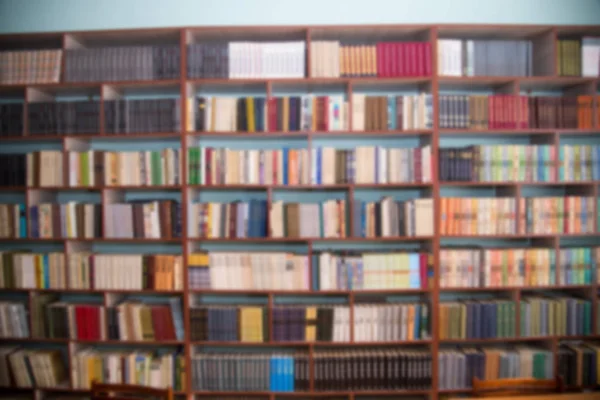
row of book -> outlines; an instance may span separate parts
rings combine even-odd
[[[233,41],[226,43],[203,43],[188,45],[188,74],[194,78],[229,78],[233,79],[256,78],[302,78],[306,76],[306,42],[299,41],[258,42],[242,41]]]
[[[374,96],[354,93],[352,96],[352,129],[355,131],[369,131],[373,130],[380,131],[431,129],[433,128],[433,98],[431,94],[421,93],[417,95],[395,96],[390,95],[386,96]]]
[[[0,51],[0,84],[4,85],[15,84],[27,84],[50,83],[58,82],[60,78],[61,66],[63,55],[63,51],[58,49],[46,50],[30,50],[8,51]]]
[[[23,238],[27,237],[27,217],[25,209],[25,204],[21,203],[17,204],[0,204],[0,238]]]
[[[172,98],[172,97],[161,98],[145,99],[125,98],[113,100],[104,100],[104,130],[106,134],[113,135],[126,135],[130,133],[150,133],[154,132],[167,133],[179,133],[182,127],[181,118],[181,106],[179,97]]]
[[[184,391],[186,387],[186,378],[185,355],[175,352],[171,352],[167,349],[154,351],[143,350],[101,349],[89,347],[78,350],[71,358],[71,384],[74,389],[90,390],[92,383],[120,384],[135,385],[164,389],[171,388],[175,391]]]
[[[376,342],[421,340],[430,338],[430,328],[429,324],[430,314],[430,309],[428,304],[423,303],[409,304],[404,303],[402,304],[354,304],[354,341],[359,342]]]
[[[90,100],[31,102],[27,104],[27,127],[29,135],[34,136],[38,136],[58,134],[62,135],[83,134],[95,134],[100,132],[100,100],[96,99]],[[23,134],[23,130],[12,133],[19,135]]]
[[[442,197],[440,200],[440,213],[441,217],[440,232],[443,235],[453,236],[460,235],[514,235],[520,232],[525,232],[519,230],[517,215],[518,204],[516,199],[507,197],[501,198],[458,198]],[[521,208],[520,218],[525,215],[525,208]]]
[[[433,198],[421,198],[404,201],[397,201],[390,197],[384,197],[380,201],[370,202],[354,200],[353,219],[354,223],[353,230],[353,236],[366,238],[383,237],[417,236],[422,237],[432,236],[434,231],[433,204]]]
[[[439,302],[439,334],[440,339],[481,339],[515,337],[516,333],[516,314],[514,301],[498,300],[482,301]]]
[[[597,363],[598,365],[600,347],[596,343],[582,342],[567,342],[560,345],[558,352],[558,375],[561,376],[566,387],[580,387],[585,388],[593,386],[597,386],[600,381],[598,374]]]
[[[432,72],[431,55],[431,44],[427,42],[377,42],[373,44],[363,44],[341,43],[332,39],[331,41],[311,41],[310,46],[311,55],[310,60],[310,77],[383,77],[431,76]]]
[[[529,40],[502,40],[496,39],[492,40],[452,39],[437,39],[438,75],[443,76],[532,76],[534,72],[533,42]],[[535,62],[543,62],[536,56]]]
[[[77,252],[67,255],[68,287],[72,289],[115,290],[140,290],[163,291],[183,290],[183,257],[178,255],[160,254],[145,255],[137,254],[95,254],[84,252]],[[66,281],[64,268],[57,268],[60,272],[61,282]]]
[[[276,201],[272,203],[269,212],[269,237],[274,238],[301,238],[305,237],[310,238],[344,238],[348,236],[347,215],[347,205],[345,200],[329,200],[319,203],[285,203],[282,201]]]
[[[556,254],[554,250],[546,248],[482,249],[440,249],[440,288],[509,287],[522,287],[549,286],[556,284]]]
[[[0,105],[0,137],[18,135],[22,134],[24,130],[24,121],[23,117],[24,103],[4,103]]]
[[[210,305],[195,306],[190,308],[190,328],[192,341],[238,341],[248,343],[258,343],[268,341],[269,337],[269,333],[266,309],[262,306]]]
[[[44,239],[57,238],[98,238],[102,237],[101,204],[85,204],[72,202],[68,202],[64,204],[55,204],[45,203],[34,205],[29,208],[29,214],[30,238],[40,238]]]
[[[592,334],[592,306],[590,301],[584,300],[577,298],[560,296],[554,297],[528,297],[522,300],[520,304],[520,333],[522,337],[553,336],[558,335],[563,336],[586,335]]]
[[[557,74],[563,76],[573,76],[596,77],[600,76],[600,39],[596,37],[584,37],[580,40],[572,39],[559,39],[557,43]]]
[[[554,353],[546,349],[529,346],[520,346],[513,348],[483,348],[469,347],[453,349],[441,349],[438,354],[438,369],[439,373],[438,382],[440,390],[455,390],[471,388],[474,376],[480,380],[492,380],[514,378],[554,379]]]
[[[272,310],[272,323],[271,340],[278,342],[293,342],[298,341],[302,342],[307,341],[344,342],[350,340],[350,308],[346,305],[327,306],[323,305],[315,306],[289,305],[287,306],[274,306]]]
[[[4,346],[0,348],[0,386],[5,387],[32,388],[32,387],[47,388],[56,387],[65,383],[68,378],[68,372],[64,362],[65,355],[59,350],[46,350]]]
[[[191,290],[212,289],[227,289],[262,290],[266,289],[281,290],[309,290],[309,263],[308,256],[281,252],[212,252],[208,253],[193,253],[188,256],[188,284]]]
[[[574,196],[565,196],[563,197],[535,197],[521,198],[519,206],[520,213],[519,224],[519,232],[525,232],[531,234],[552,234],[563,233],[567,234],[588,233],[593,233],[597,222],[596,217],[596,200],[594,197]]]
[[[21,186],[25,186],[27,179],[27,171],[26,154],[0,154],[0,187]]]
[[[18,288],[29,289],[62,289],[67,288],[67,282],[65,272],[65,258],[63,253],[4,252],[0,252],[0,287],[8,289]]]
[[[32,187],[36,186],[43,187],[50,187],[63,186],[64,182],[63,172],[64,164],[64,159],[62,151],[44,150],[46,151],[33,152],[20,156],[26,159],[25,179],[18,184],[22,185],[26,183],[28,187]]]
[[[64,55],[64,82],[70,82],[132,81],[168,79],[178,79],[180,75],[180,45],[155,45],[153,46],[128,46],[66,49]]]
[[[315,96],[311,94],[301,96],[265,97],[198,97],[188,100],[188,110],[187,131],[229,132],[270,132],[281,131],[285,132],[306,131],[339,131],[349,129],[348,104],[343,95]]]
[[[597,281],[599,275],[595,272],[594,264],[598,269],[600,258],[600,248],[596,247],[594,248],[561,248],[559,254],[560,266],[558,276],[558,281],[560,285],[581,285],[592,284],[595,275]]]
[[[142,186],[180,185],[182,179],[181,174],[181,159],[180,150],[169,148],[155,151],[105,152],[95,152],[102,154],[104,161],[103,166],[97,167],[92,172],[87,165],[78,164],[83,171],[77,172],[77,164],[71,164],[69,177],[70,181],[74,178],[79,180],[81,176],[88,177],[83,179],[83,187],[87,182],[91,185],[102,182],[107,186],[117,185]],[[93,174],[104,179],[96,183]],[[89,151],[89,159],[95,157],[94,151]],[[82,153],[75,153],[76,156]],[[70,157],[73,152],[69,152]]]
[[[318,263],[319,269],[318,290],[359,290],[382,289],[428,289],[428,276],[432,260],[428,254],[411,252],[401,253],[368,253],[344,256],[324,252],[319,255]]]
[[[28,338],[30,334],[27,307],[23,303],[16,301],[0,301],[0,338]]]
[[[182,212],[180,203],[173,200],[138,200],[125,203],[113,203],[104,205],[104,234],[106,238],[136,238],[167,239],[180,238],[182,234]]]
[[[163,304],[144,304],[139,302],[125,301],[113,307],[108,307],[92,304],[76,304],[61,302],[50,302],[44,306],[46,335],[50,338],[74,339],[79,340],[119,340],[126,341],[183,340],[183,324],[180,298],[170,298]]]
[[[247,202],[219,203],[214,202],[206,203],[192,203],[189,208],[188,213],[188,236],[196,238],[263,238],[268,237],[267,224],[267,204],[266,200],[251,200]]]
[[[579,181],[600,180],[600,146],[596,145],[562,145],[558,147],[558,181]]]

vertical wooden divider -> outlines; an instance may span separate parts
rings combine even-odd
[[[591,329],[592,335],[599,335],[600,331],[598,329],[598,301],[598,280],[599,278],[596,271],[592,271],[591,276],[594,278],[591,283],[592,289],[591,298],[592,304]],[[599,194],[598,185],[594,183],[593,189],[595,216],[595,232],[598,233],[599,232],[598,219],[598,214],[599,210],[598,205],[598,198]]]
[[[180,53],[180,77],[179,81],[180,91],[180,110],[181,114],[180,131],[180,164],[181,188],[180,197],[182,211],[181,216],[182,219],[181,224],[182,229],[181,236],[183,270],[183,307],[184,327],[185,331],[184,344],[185,366],[187,370],[185,375],[187,379],[185,386],[186,399],[190,400],[193,396],[192,385],[193,379],[191,371],[193,371],[191,364],[192,356],[190,324],[190,296],[187,267],[188,267],[189,246],[187,234],[188,192],[187,167],[187,94],[187,86],[186,82],[187,78],[187,39],[188,29],[182,28],[179,35]]]
[[[439,373],[438,368],[439,334],[438,312],[439,306],[439,276],[440,254],[440,185],[438,165],[438,157],[440,137],[439,128],[439,86],[437,64],[437,51],[438,27],[431,27],[429,33],[429,39],[432,51],[432,69],[433,76],[431,80],[431,90],[433,97],[433,127],[431,139],[432,157],[432,174],[433,182],[434,224],[434,234],[432,246],[434,263],[434,272],[433,285],[429,286],[429,291],[431,303],[431,355],[432,359],[431,366],[431,400],[438,400],[438,381]]]

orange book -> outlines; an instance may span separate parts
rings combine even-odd
[[[313,113],[312,111],[311,131],[313,131],[313,132],[317,130],[317,111],[316,113],[317,107],[317,97],[313,96],[312,99],[312,107]]]
[[[574,233],[581,233],[582,231],[581,221],[582,209],[582,205],[581,198],[582,197],[578,196],[574,198],[575,204],[575,217],[574,221],[575,225],[574,229]]]
[[[339,201],[338,206],[339,213],[340,229],[340,233],[339,237],[344,238],[346,237],[346,221],[345,214],[346,216],[345,202],[343,201]]]
[[[369,47],[370,53],[370,75],[373,76],[377,76],[377,56],[376,45],[373,45]]]
[[[338,54],[340,70],[340,76],[342,77],[346,75],[346,68],[345,55],[346,51],[344,46],[340,46],[339,49]]]
[[[455,227],[456,223],[455,206],[458,200],[458,199],[453,198],[449,198],[448,201],[448,230],[447,234],[450,236],[454,235],[456,231]]]
[[[413,305],[409,305],[408,308],[408,326],[407,339],[410,340],[414,340],[414,333],[415,313],[415,306]]]
[[[289,158],[288,165],[288,183],[291,185],[297,184],[298,175],[297,172],[297,164],[298,160],[297,159],[298,155],[297,154],[297,150],[293,149],[290,149],[288,154]]]
[[[367,46],[363,45],[361,45],[360,47],[359,45],[360,57],[360,70],[359,75],[362,76],[366,76],[368,73],[368,63],[369,65]]]
[[[470,230],[471,234],[477,234],[478,232],[478,209],[479,211],[478,204],[478,199],[472,197],[471,202],[471,206],[470,219],[471,217]]]
[[[440,225],[440,229],[441,235],[446,235],[447,233],[447,205],[448,199],[444,197],[440,198],[440,218],[441,222]]]
[[[351,72],[351,76],[358,76],[360,72],[360,46],[352,46],[350,47],[351,51],[351,66],[350,68]]]

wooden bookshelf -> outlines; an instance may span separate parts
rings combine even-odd
[[[595,115],[592,129],[454,129],[439,128],[439,94],[446,89],[508,88],[508,92],[515,95],[531,89],[555,89],[568,91],[575,86],[594,96],[594,111],[600,94],[600,78],[558,76],[556,62],[540,67],[544,73],[537,76],[494,76],[454,77],[438,75],[436,44],[440,38],[535,38],[554,61],[557,54],[556,43],[562,35],[600,35],[600,26],[466,25],[416,25],[199,27],[1,35],[0,42],[20,41],[33,43],[55,41],[67,50],[69,41],[78,38],[121,44],[129,42],[131,38],[160,37],[180,45],[180,79],[0,85],[0,99],[5,94],[23,93],[24,116],[32,100],[28,94],[33,89],[51,92],[81,90],[98,92],[102,116],[108,88],[121,90],[138,89],[158,90],[167,88],[177,91],[183,106],[188,95],[188,87],[236,88],[241,93],[249,87],[260,87],[266,97],[273,97],[279,87],[291,87],[305,92],[338,84],[350,100],[352,93],[374,88],[378,89],[402,85],[424,89],[433,95],[433,129],[359,131],[352,128],[336,132],[306,131],[231,132],[189,131],[184,127],[189,113],[185,106],[180,107],[182,128],[179,132],[145,132],[126,134],[111,134],[106,131],[102,117],[97,134],[30,135],[25,117],[23,136],[0,137],[3,146],[49,142],[60,142],[65,160],[71,141],[90,141],[114,142],[170,139],[179,142],[182,160],[181,185],[72,187],[66,186],[36,187],[13,186],[1,188],[1,192],[24,192],[28,208],[32,191],[72,192],[95,191],[102,193],[102,206],[108,205],[107,191],[179,192],[182,206],[182,238],[130,239],[104,238],[0,239],[0,243],[59,244],[66,250],[73,241],[88,244],[179,244],[185,263],[197,244],[307,244],[309,259],[319,252],[313,248],[316,243],[335,243],[363,245],[405,243],[430,246],[434,261],[433,282],[429,289],[331,290],[249,290],[191,289],[184,269],[184,290],[127,290],[33,289],[0,289],[0,293],[27,295],[30,301],[34,295],[41,293],[92,295],[110,296],[123,294],[180,296],[182,300],[185,340],[164,342],[19,338],[0,340],[9,345],[22,343],[64,345],[71,357],[73,345],[177,346],[183,348],[186,360],[186,390],[174,394],[187,399],[220,396],[243,396],[274,400],[278,398],[341,398],[354,399],[358,396],[398,397],[414,396],[436,400],[442,395],[470,393],[470,389],[438,390],[439,373],[437,359],[440,346],[464,344],[478,345],[507,343],[511,344],[537,342],[551,343],[557,369],[558,345],[561,340],[600,340],[600,332],[587,336],[549,336],[482,339],[441,339],[438,313],[441,294],[449,293],[511,295],[517,304],[522,292],[550,291],[581,291],[592,303],[591,327],[596,330],[596,319],[598,284],[521,287],[440,287],[440,248],[446,239],[523,241],[540,240],[552,242],[551,248],[558,254],[561,239],[574,238],[600,239],[600,231],[596,221],[596,232],[580,234],[538,234],[445,236],[440,233],[440,201],[442,188],[473,188],[498,187],[515,188],[519,200],[522,187],[588,187],[597,199],[600,181],[557,182],[442,182],[438,176],[438,153],[441,140],[455,136],[478,137],[488,136],[546,138],[557,150],[561,138],[576,135],[600,136],[600,118]],[[273,191],[345,191],[350,197],[357,189],[373,191],[400,189],[424,189],[430,191],[434,202],[434,235],[373,238],[283,238],[213,239],[188,237],[188,206],[193,193],[205,191],[266,191],[271,202]],[[310,142],[319,138],[338,140],[375,137],[399,138],[418,136],[429,138],[432,149],[432,181],[428,183],[306,185],[187,185],[187,152],[192,140],[210,138],[273,140],[300,139]],[[191,341],[190,316],[191,297],[199,295],[246,295],[267,296],[272,307],[274,296],[345,296],[352,311],[359,295],[402,295],[427,297],[431,306],[430,339],[387,342],[356,342],[351,331],[351,342],[281,342],[269,341],[262,343]],[[299,37],[306,41],[306,70],[310,65],[311,56],[310,42],[324,37],[353,38],[367,37],[420,38],[431,45],[432,76],[381,78],[321,78],[308,76],[304,78],[224,79],[192,79],[187,76],[187,44],[194,35],[213,37],[218,36],[225,40],[276,40],[280,37]],[[301,348],[307,350],[311,366],[309,392],[211,392],[194,390],[192,385],[191,358],[195,348],[212,346],[233,348],[250,347]],[[314,390],[314,348],[345,348],[369,347],[420,346],[430,350],[432,358],[432,387],[428,390],[319,392]],[[17,392],[31,392],[38,399],[41,392],[89,395],[89,390],[72,388],[70,378],[66,386],[53,388],[5,388]],[[519,312],[516,306],[516,333],[519,334]],[[352,327],[354,314],[351,310],[349,323]]]

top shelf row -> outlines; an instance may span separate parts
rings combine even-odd
[[[223,28],[171,29],[16,35],[0,36],[0,86],[32,84],[171,80],[178,79],[293,79],[316,78],[412,78],[438,76],[445,77],[574,77],[597,78],[600,74],[600,27],[559,28],[539,27],[503,27],[499,28],[447,26],[440,27],[418,26],[356,27],[268,28]]]

